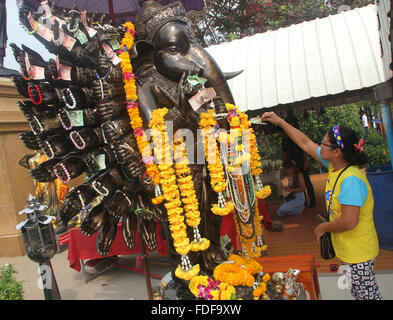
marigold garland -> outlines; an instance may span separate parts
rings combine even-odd
[[[251,123],[248,119],[247,115],[239,110],[235,105],[227,103],[226,106],[228,113],[227,119],[230,124],[230,135],[222,135],[223,142],[230,141],[226,143],[238,144],[236,150],[241,155],[234,158],[230,158],[231,162],[229,166],[231,171],[241,167],[245,161],[250,162],[251,175],[254,179],[255,188],[254,191],[257,199],[262,199],[267,197],[271,192],[270,186],[263,186],[258,176],[262,173],[260,158],[254,132],[251,127]],[[246,224],[241,223],[234,217],[238,234],[239,234],[243,250],[243,254],[252,258],[258,258],[267,247],[263,242],[262,233],[262,226],[261,221],[263,217],[259,215],[258,207],[256,204],[254,218],[250,223]],[[248,153],[245,146],[249,146],[250,152]]]
[[[237,263],[228,261],[221,264],[217,266],[214,270],[213,275],[214,279],[218,280],[233,286],[246,286],[250,287],[254,284],[255,280],[254,276],[247,271],[241,264]]]
[[[140,115],[137,101],[138,97],[135,82],[135,74],[134,76],[130,57],[128,52],[134,44],[135,29],[134,26],[131,22],[127,22],[122,25],[125,27],[126,31],[121,43],[121,50],[119,50],[118,55],[121,60],[120,65],[123,75],[124,88],[127,102],[127,109],[130,120],[131,127],[133,128],[138,148],[142,156],[142,159],[145,165],[146,173],[153,178],[153,182],[157,189],[159,186],[160,180],[157,167],[152,156],[152,154],[143,126],[143,121]],[[164,198],[157,190],[155,199],[152,199],[153,204],[158,204],[162,202]]]
[[[172,162],[164,160],[171,159],[171,150],[168,135],[166,131],[165,121],[164,117],[168,112],[168,108],[161,108],[153,111],[151,115],[152,119],[149,125],[151,129],[155,129],[160,135],[158,138],[154,139],[155,153],[159,159],[164,161],[159,161],[158,168],[164,197],[166,201],[164,205],[167,210],[169,224],[176,252],[181,256],[181,264],[176,268],[175,273],[177,277],[185,280],[189,280],[198,274],[200,269],[199,264],[192,266],[187,255],[193,247],[188,238],[184,215],[178,183],[176,183],[176,177]],[[199,225],[200,218],[190,214],[188,218],[192,224]],[[210,243],[202,240],[199,247],[201,248]],[[179,170],[184,169],[184,167],[180,167]]]
[[[270,299],[266,292],[267,284],[270,280],[270,276],[269,273],[263,273],[263,268],[256,260],[233,254],[229,256],[227,261],[217,266],[213,273],[214,280],[206,276],[196,276],[192,278],[189,283],[189,289],[192,294],[199,299],[212,300],[227,300],[236,299],[236,286],[247,286],[252,288],[253,299],[257,300],[261,299],[268,300]]]
[[[154,185],[162,188],[163,194],[158,193],[152,201],[155,204],[161,203],[165,198],[171,232],[176,250],[181,256],[183,262],[177,267],[175,274],[180,278],[189,280],[195,277],[199,272],[199,265],[191,266],[187,256],[190,250],[205,250],[210,244],[209,240],[195,237],[192,244],[187,236],[185,220],[189,226],[194,227],[194,234],[198,234],[197,228],[200,222],[200,215],[188,162],[184,161],[177,162],[174,167],[165,161],[170,156],[169,140],[165,130],[164,116],[169,111],[165,108],[153,111],[150,127],[157,129],[161,134],[161,142],[156,145],[155,154],[165,155],[165,160],[156,165],[143,127],[143,121],[139,112],[137,92],[130,57],[128,52],[134,43],[135,30],[132,22],[128,22],[123,25],[127,30],[122,40],[121,49],[118,53],[121,60],[120,65],[123,73],[124,87],[126,94],[128,112],[139,150],[146,168],[146,173],[153,178]],[[262,172],[260,158],[255,135],[246,114],[239,111],[237,107],[227,103],[228,120],[231,126],[230,134],[219,134],[219,141],[226,139],[227,143],[234,143],[229,139],[237,139],[236,151],[240,155],[230,161],[226,168],[230,172],[238,168],[245,162],[250,162],[251,173],[255,180],[256,186],[255,194],[258,199],[266,198],[271,192],[270,186],[263,187],[258,177]],[[206,113],[201,114],[200,126],[203,130],[203,135],[207,142],[205,146],[206,159],[214,161],[208,161],[208,169],[210,174],[212,189],[219,194],[219,204],[212,205],[212,213],[219,215],[226,215],[234,210],[234,202],[224,199],[223,193],[226,189],[225,172],[220,157],[220,151],[217,145],[217,122],[212,110]],[[247,251],[252,253],[251,257],[257,257],[267,246],[260,245],[262,236],[261,221],[262,217],[256,212],[253,223],[255,227],[256,242],[247,243]],[[183,143],[177,143],[174,147],[178,150],[179,156],[183,159],[185,150]],[[245,128],[250,130],[250,135],[242,140],[242,132]],[[242,282],[249,284],[253,277],[245,276]],[[220,276],[220,268],[231,270],[231,265],[218,268],[217,272]],[[263,289],[257,287],[254,296],[258,296]],[[249,153],[245,150],[244,143],[250,147]],[[214,147],[215,153],[208,152]],[[238,272],[239,279],[242,271]],[[216,293],[212,290],[213,298]],[[184,203],[184,211],[181,204]],[[237,277],[233,275],[235,282]],[[233,292],[230,288],[228,292]],[[228,286],[224,280],[224,284]]]
[[[255,135],[247,115],[239,110],[235,105],[227,103],[226,108],[228,113],[227,118],[230,125],[230,132],[220,131],[213,109],[201,114],[200,119],[199,126],[202,130],[202,135],[204,139],[205,151],[205,156],[208,162],[208,167],[212,188],[219,196],[219,203],[212,206],[212,212],[217,215],[224,215],[228,214],[234,210],[234,203],[224,198],[223,193],[226,189],[225,170],[236,175],[235,171],[243,166],[245,162],[250,162],[251,175],[254,180],[254,191],[256,199],[263,199],[270,195],[271,191],[270,186],[263,186],[259,176],[262,172],[260,157]],[[251,257],[259,257],[262,251],[268,247],[263,244],[262,233],[261,218],[256,208],[254,218],[249,224],[240,226],[235,217],[235,222],[237,231],[241,238],[244,254]],[[228,163],[225,163],[225,169],[221,161],[218,143],[229,146],[230,153],[228,155]],[[245,146],[249,146],[250,151],[246,150]],[[244,238],[244,234],[250,235]],[[231,147],[235,147],[232,151]]]
[[[232,254],[227,261],[217,266],[214,271],[213,275],[216,280],[230,285],[237,286],[244,286],[253,287],[253,293],[254,299],[258,299],[266,290],[266,285],[269,280],[270,282],[270,275],[267,273],[263,274],[263,268],[257,261],[241,256]],[[263,275],[261,282],[256,282],[254,277],[256,274]]]
[[[205,238],[201,238],[198,227],[201,221],[198,201],[196,196],[190,168],[186,153],[185,145],[183,139],[174,141],[174,149],[175,169],[182,202],[183,202],[187,225],[193,228],[194,235],[194,239],[191,243],[191,251],[202,251],[207,249],[210,245],[210,241]]]
[[[189,284],[189,288],[195,297],[202,299],[209,300],[231,300],[236,293],[236,289],[231,285],[219,281],[215,281],[207,276],[196,276],[191,279]]]
[[[240,121],[240,126],[242,130],[249,130],[250,135],[246,134],[244,138],[245,140],[245,144],[249,146],[251,155],[250,159],[250,165],[251,173],[255,180],[256,186],[255,194],[258,199],[263,199],[271,195],[271,190],[270,186],[263,186],[260,180],[259,175],[263,173],[260,155],[259,155],[257,142],[256,137],[254,131],[251,126],[251,121],[248,120],[247,114],[240,111],[236,106],[227,103],[226,107],[230,110],[235,110],[239,117]]]
[[[208,163],[208,168],[211,181],[211,185],[213,190],[218,193],[222,200],[221,207],[217,204],[213,204],[211,209],[214,214],[223,216],[228,214],[234,210],[234,204],[230,201],[225,201],[222,192],[225,191],[227,186],[225,178],[224,168],[220,158],[220,153],[215,135],[214,129],[216,126],[217,122],[214,116],[213,110],[210,110],[206,113],[202,113],[200,116],[199,126],[202,130],[202,134],[205,144],[205,156]]]
[[[256,260],[247,258],[247,257],[231,254],[227,259],[228,261],[232,261],[245,267],[245,270],[251,274],[254,275],[262,271],[263,269],[262,265],[257,262]]]

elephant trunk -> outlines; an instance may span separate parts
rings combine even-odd
[[[229,103],[234,104],[234,99],[227,82],[225,76],[216,62],[212,56],[204,49],[197,45],[192,45],[190,49],[190,59],[196,62],[203,70],[201,76],[207,79],[207,87],[213,87],[218,97],[219,96],[223,99],[225,103]]]

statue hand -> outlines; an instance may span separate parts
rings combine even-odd
[[[39,150],[40,148],[38,143],[37,136],[31,131],[25,131],[18,134],[19,139],[21,140],[28,149],[35,150]]]
[[[61,161],[61,158],[52,158],[52,159],[45,161],[40,164],[34,169],[29,172],[30,176],[40,182],[51,182],[56,179],[56,176],[53,171],[53,167]]]
[[[94,100],[93,91],[87,88],[83,88],[76,86],[72,85],[67,88],[62,90],[61,94],[61,102],[64,104],[65,108],[72,111],[74,108],[81,109],[88,108]]]
[[[107,220],[108,216],[106,208],[101,204],[99,204],[93,208],[86,216],[83,220],[80,226],[80,230],[84,235],[89,236],[93,235],[105,222]]]
[[[119,186],[121,182],[121,178],[118,172],[115,172],[116,169],[109,170],[111,171],[106,170],[103,172],[101,172],[92,177],[86,182],[91,188],[95,190],[97,195],[108,196],[108,195],[113,193],[115,190],[119,189]]]
[[[136,245],[135,238],[137,227],[137,217],[132,210],[128,210],[128,211],[124,213],[122,223],[122,235],[125,242],[128,248],[131,249]]]
[[[54,104],[58,104],[59,102],[57,94],[55,88],[50,84],[46,82],[34,83],[30,82],[28,83],[28,87],[30,90],[31,94],[30,98],[32,98],[32,101],[38,103],[42,99],[42,103],[49,105]]]
[[[159,246],[158,245],[156,238],[156,223],[154,219],[146,220],[148,219],[142,219],[142,230],[141,230],[143,237],[145,243],[150,251],[156,250],[155,249]]]
[[[73,146],[69,140],[69,139],[61,135],[56,135],[48,137],[46,140],[42,140],[38,142],[39,146],[48,158],[59,157],[65,156],[69,152],[74,149]]]
[[[153,194],[155,186],[154,185],[153,179],[145,175],[141,181],[141,185],[143,190],[148,193],[151,194]]]
[[[189,72],[184,72],[182,75],[178,85],[179,96],[178,99],[178,108],[181,113],[185,116],[189,114],[192,110],[192,109],[188,101],[188,100],[192,95],[196,93],[197,91],[194,93],[194,89],[191,84],[187,81],[188,75],[189,77]]]
[[[72,179],[82,174],[87,168],[86,164],[82,161],[80,157],[73,155],[71,155],[64,159],[53,167],[53,171],[57,178],[64,183],[67,183]]]
[[[113,196],[109,198],[109,200],[104,203],[104,205],[107,209],[109,214],[113,217],[119,219],[123,216],[126,211],[128,211],[131,206],[136,206],[131,201],[122,191],[118,190],[116,190],[113,195]]]
[[[69,220],[70,220],[79,213],[81,209],[89,204],[96,196],[94,191],[86,184],[82,184],[74,188],[68,193],[63,202],[57,213],[60,220],[63,224],[67,224]]]
[[[111,216],[108,216],[108,217],[102,226],[99,228],[97,236],[96,243],[97,252],[102,256],[104,256],[108,254],[111,246],[116,235],[118,219]]]
[[[30,126],[35,134],[39,134],[43,133],[47,135],[55,133],[59,133],[63,131],[62,125],[59,119],[56,115],[52,115],[44,112],[40,112],[35,114],[25,115],[26,118],[29,122]]]
[[[101,127],[103,131],[104,137],[107,142],[108,143],[112,143],[119,139],[123,136],[131,131],[131,126],[128,119],[125,117],[123,117],[116,120],[110,121],[108,121],[102,124]]]
[[[13,76],[13,78],[12,79],[19,94],[23,96],[24,97],[29,98],[29,95],[27,89],[27,81],[21,76]]]
[[[123,102],[119,102],[115,100],[109,101],[105,100],[107,101],[98,104],[97,108],[97,112],[101,121],[104,122],[113,120],[120,116],[124,111],[124,104]]]
[[[87,150],[101,146],[104,144],[104,141],[101,130],[98,128],[87,128],[77,131],[76,130],[71,132],[69,136],[72,142],[76,149],[81,150]]]
[[[125,164],[131,160],[132,158],[135,162],[136,161],[140,162],[141,156],[138,149],[134,136],[131,134],[129,134],[114,142],[113,147],[114,145],[113,152],[114,152],[117,159],[120,164]]]

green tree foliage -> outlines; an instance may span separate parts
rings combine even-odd
[[[0,267],[0,300],[23,300],[23,288],[22,283],[16,280],[13,275],[17,273],[12,264],[10,264]]]
[[[373,0],[205,0],[205,9],[201,12],[193,12],[189,14],[198,38],[201,45],[206,46],[223,42],[268,31],[319,18],[325,17],[331,14],[336,14],[339,8],[345,5],[351,8],[360,7],[373,3]]]
[[[364,129],[362,125],[359,111],[362,106],[369,105],[369,102],[356,103],[322,109],[318,112],[314,111],[307,111],[297,115],[301,131],[305,133],[313,142],[320,143],[328,130],[337,124],[344,125],[353,129],[357,133],[359,137],[364,137],[365,133]],[[370,128],[366,143],[364,147],[364,151],[369,160],[369,166],[372,166],[390,162],[390,154],[387,139],[378,135],[375,129]],[[282,158],[282,149],[281,138],[276,134],[269,136],[264,136],[260,138],[261,154],[262,159],[278,160]],[[322,165],[317,161],[310,158],[311,167],[313,172],[318,172]],[[374,113],[377,113],[377,108],[374,106]]]

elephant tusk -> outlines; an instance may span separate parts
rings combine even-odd
[[[226,80],[229,80],[237,76],[243,72],[245,70],[240,70],[242,71],[229,72],[225,72],[223,73]]]

